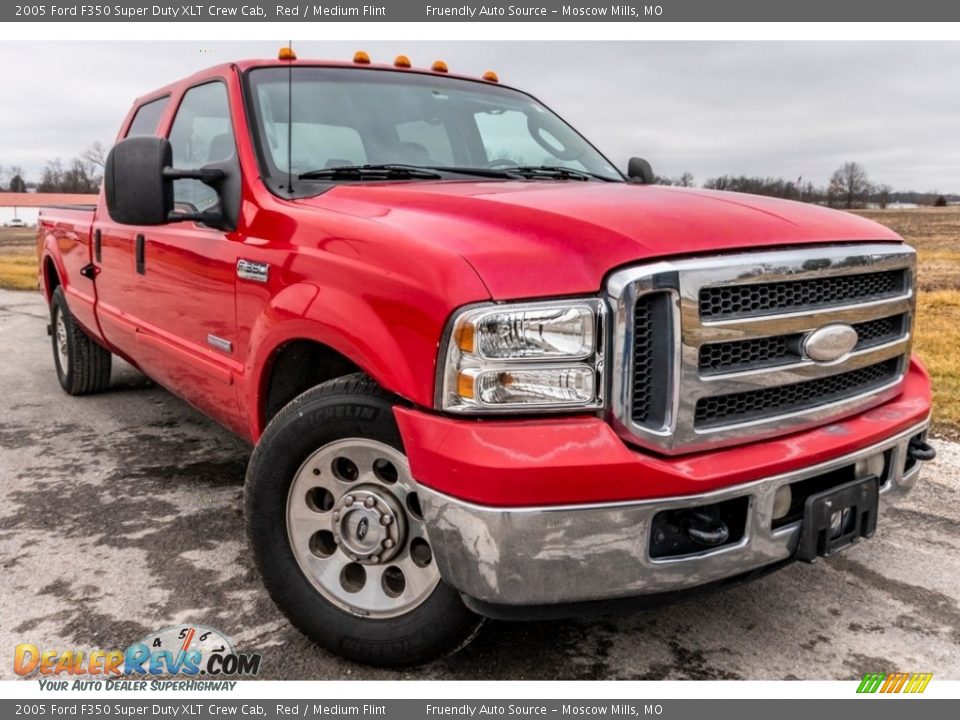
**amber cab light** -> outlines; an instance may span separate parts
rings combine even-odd
[[[353,57],[353,62],[357,64],[370,64],[371,61],[369,55],[364,51],[361,50],[356,52]]]
[[[278,60],[287,60],[292,61],[297,59],[296,55],[291,46],[285,46],[280,48],[278,55]]]
[[[447,73],[448,69],[447,64],[441,60],[437,60],[432,64],[431,69],[432,71],[442,73]]]
[[[494,83],[498,83],[499,79],[497,73],[491,70],[487,70],[482,76],[482,79],[486,81]]]
[[[410,59],[405,55],[398,55],[394,61],[394,66],[398,68],[403,68],[408,69],[412,67]]]

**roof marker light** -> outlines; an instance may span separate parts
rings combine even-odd
[[[353,62],[357,64],[370,64],[371,60],[369,55],[365,51],[359,50],[355,52],[353,58]]]
[[[297,57],[291,46],[285,46],[280,48],[278,55],[278,60],[287,60],[292,61],[297,59]]]
[[[408,69],[412,67],[411,62],[408,56],[400,54],[396,57],[394,61],[394,66],[398,68],[404,68]]]
[[[433,72],[446,73],[448,72],[448,68],[446,63],[441,60],[437,60],[432,64],[431,69]]]
[[[486,81],[494,83],[498,83],[499,79],[497,73],[491,70],[487,70],[482,76],[482,79]]]

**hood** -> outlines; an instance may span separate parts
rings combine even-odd
[[[617,267],[666,257],[822,243],[858,241],[899,241],[900,237],[887,228],[853,214],[801,203],[743,194],[632,184],[568,181],[457,181],[340,185],[319,196],[300,201],[396,227],[397,231],[461,255],[475,270],[496,300],[596,293],[601,288],[606,274]]]

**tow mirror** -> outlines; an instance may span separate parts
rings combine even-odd
[[[235,228],[236,216],[233,212],[208,211],[191,213],[174,212],[173,180],[196,179],[215,189],[220,197],[220,206],[227,210],[238,210],[239,203],[225,201],[224,195],[239,197],[238,173],[229,172],[224,166],[230,163],[216,163],[197,170],[181,170],[172,168],[172,148],[168,139],[155,137],[134,137],[121,141],[112,148],[105,163],[104,178],[105,193],[108,212],[113,221],[128,225],[159,225],[176,221],[193,220],[224,229]]]
[[[172,147],[167,139],[152,137],[136,137],[123,140],[112,148],[105,163],[104,176],[106,202],[110,218],[118,223],[130,225],[159,225],[168,222],[168,217],[173,210],[173,183],[165,178],[164,170],[172,165]]]
[[[627,176],[634,182],[645,184],[655,184],[655,176],[653,172],[651,164],[645,159],[637,157],[629,159]]]

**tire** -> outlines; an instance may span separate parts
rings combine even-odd
[[[68,307],[62,287],[58,286],[53,293],[50,307],[54,363],[60,385],[68,394],[76,396],[85,395],[104,391],[109,387],[112,364],[112,354],[92,339],[80,325],[76,323]]]
[[[484,620],[467,609],[458,593],[440,578],[420,516],[415,482],[411,479],[391,407],[397,401],[364,374],[354,374],[324,383],[298,396],[270,421],[251,458],[246,476],[245,510],[248,538],[259,573],[274,603],[303,634],[330,651],[357,663],[388,667],[419,665],[446,656],[466,645],[476,634]]]

